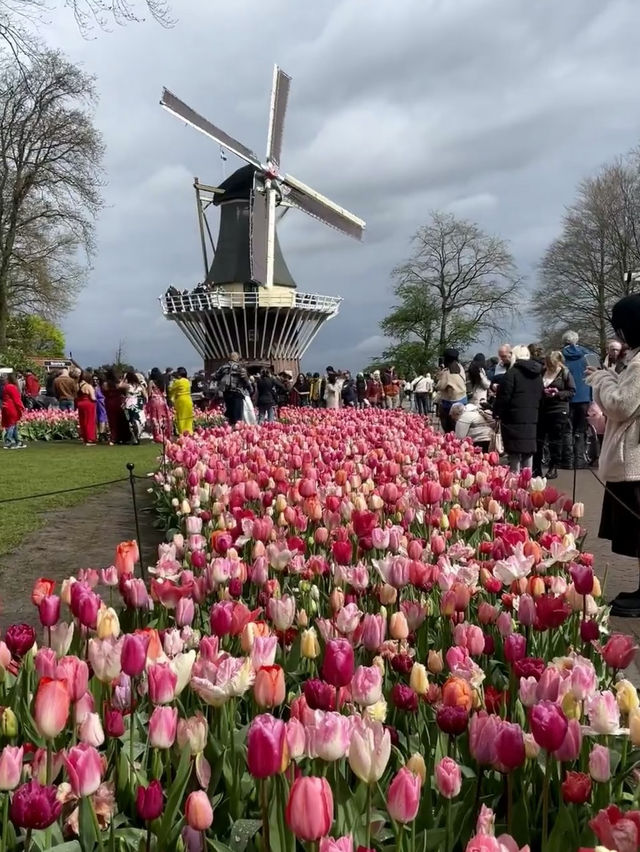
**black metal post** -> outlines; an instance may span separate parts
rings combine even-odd
[[[135,522],[136,536],[139,552],[140,562],[140,566],[142,578],[146,583],[147,579],[142,550],[137,502],[135,490],[135,482],[134,471],[135,467],[134,463],[130,462],[126,464],[129,475],[133,509]]]
[[[577,454],[576,450],[577,438],[575,431],[573,433],[573,477],[572,496],[573,504],[577,503],[576,502],[577,480]]]

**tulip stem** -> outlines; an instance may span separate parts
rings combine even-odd
[[[131,711],[130,722],[129,753],[130,773],[130,783],[132,790],[134,786],[134,731],[135,711],[132,705]],[[133,677],[132,679],[132,690],[133,688]]]
[[[103,848],[103,844],[102,835],[97,816],[93,802],[90,796],[89,798],[89,802],[92,818],[94,829],[96,836],[98,844],[98,849],[102,852]]]
[[[53,771],[53,764],[52,745],[50,740],[47,740],[46,761],[46,783],[49,787],[52,783]]]
[[[371,829],[372,807],[372,788],[371,784],[367,784],[366,811],[366,845],[369,849],[371,845]]]
[[[513,772],[508,772],[506,777],[507,787],[507,828],[508,834],[512,835],[513,797]]]
[[[450,852],[452,845],[452,799],[447,797],[446,808],[446,829],[445,852]]]
[[[268,811],[268,800],[267,779],[261,779],[259,782],[260,792],[261,808],[263,828],[263,834],[264,852],[271,852],[270,839],[269,814]]]
[[[8,824],[9,820],[8,816],[9,806],[9,793],[5,792],[3,799],[3,807],[2,828],[1,847],[0,845],[1,852],[6,852],[7,846],[7,840]]]
[[[543,788],[543,801],[542,824],[542,848],[543,852],[547,849],[548,831],[549,792],[549,787],[552,763],[552,755],[547,751],[546,754],[544,779]]]
[[[151,852],[151,829],[148,825],[147,829],[146,842],[146,852]]]

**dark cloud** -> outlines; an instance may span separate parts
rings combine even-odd
[[[108,359],[121,339],[130,358],[142,366],[182,362],[195,367],[198,358],[173,325],[162,318],[156,298],[172,283],[189,287],[202,274],[191,176],[213,183],[223,177],[217,147],[158,108],[163,84],[258,152],[264,151],[272,64],[276,61],[294,76],[284,146],[284,168],[368,220],[366,244],[359,245],[292,211],[281,224],[280,240],[300,290],[344,295],[340,316],[325,326],[305,360],[311,369],[331,362],[356,367],[383,347],[377,323],[392,302],[389,271],[408,253],[410,236],[434,208],[448,208],[509,239],[520,267],[532,278],[538,257],[554,234],[577,182],[603,162],[635,145],[640,137],[636,89],[640,60],[628,39],[640,23],[640,8],[634,0],[565,0],[556,4],[508,0],[397,0],[393,3],[342,0],[313,4],[284,0],[244,0],[240,3],[194,0],[175,0],[178,24],[167,31],[152,23],[115,29],[88,41],[78,35],[71,17],[61,12],[46,37],[97,76],[101,100],[96,117],[107,142],[108,206],[98,225],[98,253],[88,286],[65,324],[70,347],[85,363]],[[526,317],[513,328],[513,335],[536,336]]]

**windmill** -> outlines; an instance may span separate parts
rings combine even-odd
[[[360,240],[366,227],[364,221],[300,181],[281,170],[283,132],[291,78],[276,65],[274,70],[266,153],[264,162],[250,149],[200,115],[165,88],[160,103],[167,111],[212,139],[221,150],[234,154],[246,163],[217,187],[194,181],[205,270],[204,284],[191,294],[168,293],[161,301],[166,318],[176,321],[210,367],[225,359],[231,351],[238,351],[245,360],[297,369],[300,359],[323,323],[337,314],[341,298],[299,293],[282,255],[277,238],[276,223],[288,209],[298,209],[338,231]],[[218,241],[214,242],[207,216],[212,207],[221,209]]]

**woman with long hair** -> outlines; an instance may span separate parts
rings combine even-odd
[[[98,373],[94,373],[92,377],[92,382],[94,390],[96,403],[96,420],[98,441],[106,441],[107,423],[107,415],[104,394],[102,388],[102,378]]]
[[[570,426],[569,413],[569,406],[575,392],[575,384],[572,376],[564,364],[564,359],[561,351],[552,351],[545,357],[543,379],[543,393],[539,413],[537,441],[537,450],[534,460],[533,469],[534,475],[542,476],[542,454],[545,441],[548,442],[550,454],[550,466],[546,474],[548,479],[558,478],[558,467],[562,460],[562,452],[563,438]],[[532,353],[532,361],[536,359]]]
[[[467,390],[470,403],[477,405],[487,400],[487,393],[490,386],[490,382],[486,374],[486,362],[484,354],[478,353],[474,357],[467,369]]]
[[[86,446],[95,445],[97,441],[96,424],[96,397],[91,374],[85,371],[81,373],[78,382],[78,389],[76,395],[76,407],[78,414],[79,431],[81,439]]]
[[[148,384],[148,390],[149,394],[146,408],[146,412],[151,428],[154,442],[159,443],[171,439],[173,432],[173,419],[164,392],[165,380],[157,367],[151,371]]]
[[[124,393],[120,377],[113,368],[105,371],[105,378],[102,386],[109,429],[110,445],[128,443],[131,438],[128,422],[123,409]]]
[[[467,400],[466,382],[464,369],[459,362],[459,353],[457,349],[451,348],[444,351],[443,365],[439,373],[436,387],[439,398],[439,412],[441,424],[444,431],[448,433],[455,431],[455,422],[450,416],[450,409],[455,403],[466,404]]]
[[[531,359],[528,346],[515,346],[512,352],[512,365],[499,385],[493,411],[496,418],[500,420],[501,429],[505,450],[508,455],[510,468],[513,472],[518,473],[524,468],[531,468],[533,464],[533,457],[537,449],[537,429],[540,405],[543,394],[542,367],[538,362]]]
[[[592,388],[595,401],[607,418],[599,462],[599,478],[606,483],[603,501],[599,537],[610,541],[613,553],[636,559],[640,571],[640,294],[632,294],[621,299],[613,306],[611,318],[616,337],[630,348],[623,360],[623,371],[586,367],[587,382]],[[611,612],[615,616],[640,617],[640,578],[634,591],[621,593],[613,600]]]
[[[175,412],[176,418],[176,428],[179,435],[185,432],[192,434],[193,430],[193,402],[191,396],[191,386],[186,369],[183,367],[179,367],[176,372],[176,376],[169,389],[169,394],[171,398]]]
[[[11,373],[7,377],[2,389],[1,424],[4,430],[4,449],[21,449],[27,446],[21,442],[18,431],[18,423],[24,411],[24,406],[15,374]]]

